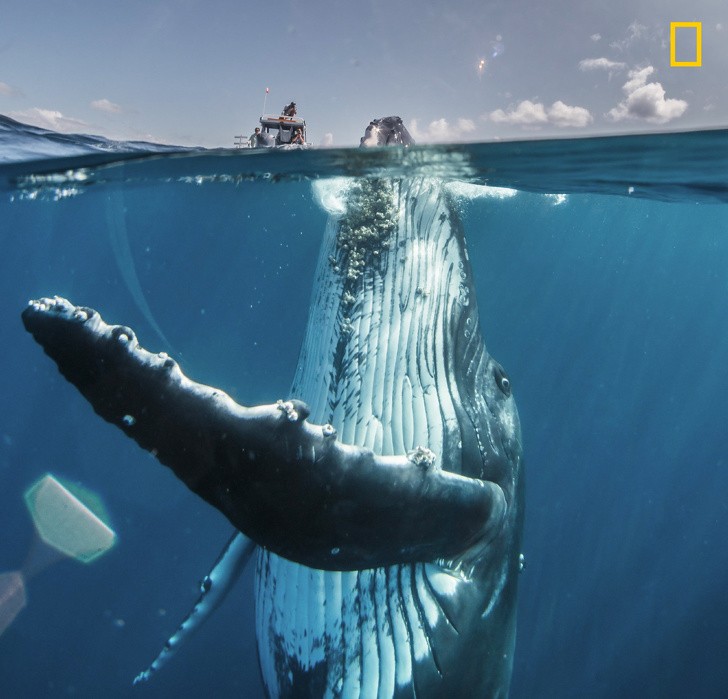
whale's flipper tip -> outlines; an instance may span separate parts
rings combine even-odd
[[[132,684],[135,685],[141,684],[149,680],[150,674],[149,670],[145,670],[137,675],[134,679]]]

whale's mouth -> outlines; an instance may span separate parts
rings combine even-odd
[[[404,125],[403,120],[397,116],[390,116],[372,120],[365,130],[365,134],[360,141],[360,147],[395,146],[408,146],[416,144],[414,140]]]

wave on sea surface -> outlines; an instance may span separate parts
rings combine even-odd
[[[0,114],[0,165],[28,161],[33,161],[72,157],[92,153],[103,153],[111,155],[134,153],[160,153],[191,149],[141,141],[114,141],[101,136],[78,134],[65,134],[22,123]]]

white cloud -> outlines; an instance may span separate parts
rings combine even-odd
[[[558,99],[547,111],[549,122],[559,127],[569,127],[582,128],[588,125],[593,119],[589,111],[583,107],[573,106],[569,106]]]
[[[628,72],[628,81],[623,86],[624,92],[628,95],[646,84],[647,79],[654,71],[654,67],[648,66],[642,69],[635,69]]]
[[[625,63],[613,61],[604,57],[600,57],[600,58],[586,59],[579,61],[579,69],[583,71],[596,70],[601,69],[610,71],[621,70],[627,67]]]
[[[590,35],[590,39],[595,42],[597,42],[602,39],[601,34],[597,33]]]
[[[74,133],[89,126],[87,123],[75,118],[64,116],[60,111],[37,108],[33,108],[23,111],[12,112],[8,115],[12,118],[30,125],[53,130],[63,133]]]
[[[333,134],[330,132],[326,132],[320,142],[320,146],[325,147],[331,147],[334,142]]]
[[[425,129],[420,129],[417,119],[412,119],[408,126],[409,130],[416,142],[451,142],[463,140],[466,135],[475,131],[476,126],[474,120],[463,118],[459,118],[455,124],[451,124],[444,118],[432,121]]]
[[[474,121],[469,119],[463,118],[459,118],[457,122],[457,130],[463,133],[469,133],[475,130],[475,125]]]
[[[501,109],[496,110],[490,113],[490,119],[496,123],[507,123],[525,126],[543,125],[547,123],[548,119],[543,104],[539,103],[534,103],[529,100],[523,100],[516,108],[506,112]]]
[[[535,103],[529,100],[524,100],[515,107],[506,112],[500,108],[490,113],[490,120],[496,123],[504,123],[529,127],[538,127],[549,124],[560,127],[572,127],[583,128],[594,120],[588,110],[577,106],[570,106],[559,100],[553,103],[550,107],[546,107],[541,103]]]
[[[91,102],[90,105],[92,108],[102,112],[118,114],[123,112],[123,108],[119,105],[110,101],[104,97],[103,99],[96,100]]]
[[[15,88],[8,84],[0,81],[0,94],[5,96],[12,97],[22,96],[22,93],[19,89]]]
[[[628,73],[628,81],[622,86],[627,98],[608,112],[607,116],[615,121],[621,121],[627,119],[642,119],[651,123],[664,124],[682,115],[688,107],[688,102],[679,99],[665,98],[665,91],[660,82],[647,82],[648,77],[655,71],[651,65],[639,70],[633,70]]]
[[[611,48],[622,51],[639,39],[647,37],[647,27],[634,20],[629,26],[627,30],[627,36],[623,39],[610,43]]]
[[[642,37],[646,35],[647,30],[646,26],[641,24],[635,20],[635,21],[630,24],[628,28],[628,37],[631,41]]]

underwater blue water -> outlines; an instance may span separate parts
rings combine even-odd
[[[305,325],[318,247],[326,219],[310,180],[348,174],[427,174],[529,190],[516,193],[460,184],[453,189],[468,239],[486,344],[511,377],[523,427],[527,473],[527,509],[512,697],[720,697],[728,694],[728,602],[728,549],[723,541],[728,530],[728,323],[728,155],[726,132],[417,148],[404,156],[343,150],[300,153],[191,153],[115,163],[118,153],[77,156],[89,143],[76,141],[71,152],[47,152],[42,132],[23,145],[25,162],[0,165],[0,377],[0,571],[20,568],[34,534],[22,497],[26,488],[49,470],[100,494],[120,540],[110,553],[88,565],[65,559],[28,581],[28,606],[0,638],[0,697],[261,697],[253,623],[252,566],[225,605],[147,686],[131,687],[134,676],[150,662],[196,598],[198,585],[230,533],[230,525],[117,429],[99,419],[22,328],[19,315],[29,298],[57,294],[99,309],[107,321],[132,325],[146,348],[173,352],[189,377],[221,387],[241,403],[261,403],[287,396]],[[4,122],[3,148],[14,141],[13,123]]]

